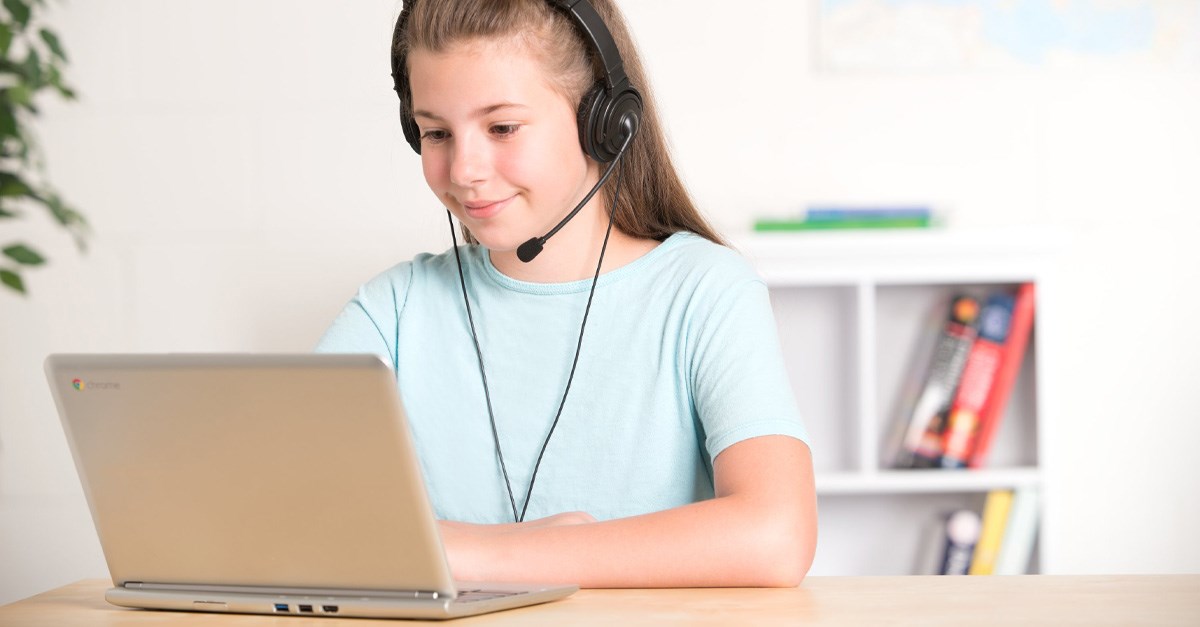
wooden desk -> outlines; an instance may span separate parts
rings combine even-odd
[[[705,625],[1054,625],[1200,625],[1200,575],[1156,576],[889,577],[809,577],[799,589],[755,589],[583,590],[566,599],[543,605],[439,623],[452,626],[485,625],[596,625],[625,627],[672,624]],[[86,625],[107,626],[165,625],[256,627],[362,627],[373,624],[405,625],[417,623],[345,618],[214,614],[128,610],[109,605],[102,599],[108,580],[84,580],[0,608],[0,625],[25,627]]]

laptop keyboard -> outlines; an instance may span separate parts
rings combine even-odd
[[[480,590],[460,590],[454,602],[467,603],[506,597],[513,596],[521,593],[515,592],[503,592]]]

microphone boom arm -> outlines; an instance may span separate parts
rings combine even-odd
[[[623,157],[635,133],[629,132],[616,158],[610,163],[597,183],[574,209],[552,229],[543,236],[531,238],[519,247],[517,253],[519,259],[523,262],[527,263],[531,261],[542,251],[544,244],[573,218],[594,196],[609,178],[612,173]]]

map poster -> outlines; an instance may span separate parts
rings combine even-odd
[[[819,70],[837,72],[930,72],[992,70],[1148,70],[1200,72],[1200,0],[819,0],[817,27]]]

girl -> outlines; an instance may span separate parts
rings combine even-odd
[[[460,580],[564,582],[596,587],[796,586],[809,569],[816,542],[816,510],[811,457],[784,370],[766,287],[700,216],[673,168],[643,68],[623,20],[610,0],[574,3],[538,0],[409,0],[396,24],[392,53],[406,135],[420,155],[426,183],[461,227],[466,243],[439,255],[423,254],[392,268],[364,285],[322,338],[318,351],[378,353],[394,367],[453,573]],[[629,87],[599,152],[586,125],[596,85]],[[532,259],[522,244],[553,229],[581,202],[581,208]],[[616,50],[604,48],[609,31]]]

